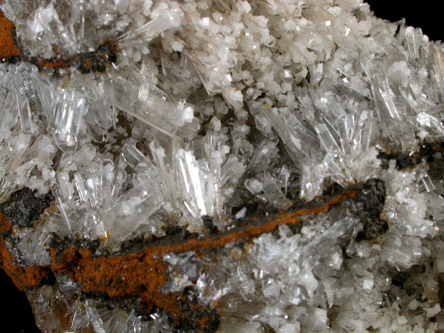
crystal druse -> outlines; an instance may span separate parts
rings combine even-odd
[[[444,46],[402,21],[391,23],[377,18],[362,0],[184,0],[3,0],[0,6],[0,149],[0,265],[30,300],[38,327],[44,332],[155,332],[186,331],[227,332],[432,332],[444,330]]]

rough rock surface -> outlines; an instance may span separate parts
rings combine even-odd
[[[403,22],[392,23],[376,18],[362,0],[175,1],[139,0],[101,1],[5,0],[0,5],[0,253],[0,264],[20,290],[26,292],[40,329],[45,332],[85,331],[108,332],[218,331],[223,332],[405,332],[431,332],[444,330],[444,227],[444,143],[444,47]]]

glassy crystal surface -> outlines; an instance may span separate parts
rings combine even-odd
[[[0,207],[12,225],[1,237],[14,266],[50,269],[53,280],[25,289],[40,329],[45,332],[154,332],[198,330],[225,332],[424,332],[443,331],[444,222],[444,46],[402,21],[391,23],[374,16],[368,5],[360,0],[253,1],[65,0],[3,0],[0,8],[15,25],[15,42],[21,57],[0,62]],[[11,202],[24,187],[38,199],[51,193],[51,202],[33,223],[14,223],[11,207],[21,212],[27,205]],[[124,257],[129,266],[113,264]],[[59,263],[71,258],[71,266]]]

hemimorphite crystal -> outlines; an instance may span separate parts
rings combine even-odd
[[[440,42],[431,42],[419,29],[378,19],[361,0],[256,1],[64,0],[30,1],[4,0],[0,8],[14,24],[20,56],[0,65],[0,207],[13,226],[2,231],[2,245],[17,264],[53,272],[52,284],[38,284],[26,290],[41,331],[150,332],[199,329],[213,331],[333,332],[382,330],[391,331],[444,331],[443,303],[444,144],[444,48]],[[54,195],[51,205],[42,215],[40,202]]]

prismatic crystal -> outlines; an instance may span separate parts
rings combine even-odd
[[[403,21],[392,23],[376,18],[362,0],[191,0],[187,1],[135,0],[4,0],[0,7],[0,265],[30,300],[38,327],[44,332],[350,332],[428,332],[444,330],[444,177],[444,47]]]

